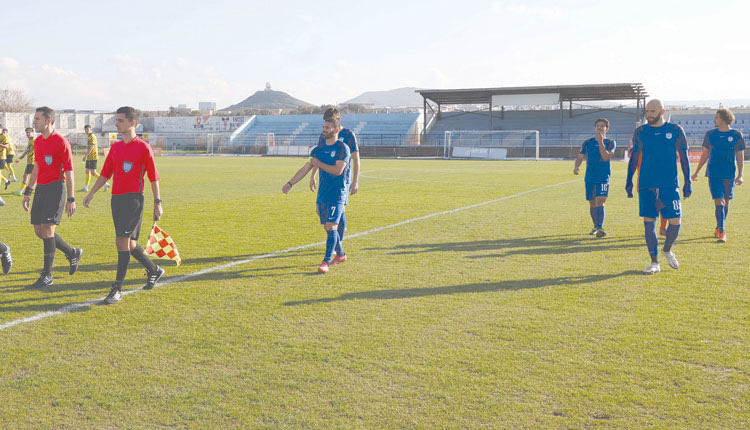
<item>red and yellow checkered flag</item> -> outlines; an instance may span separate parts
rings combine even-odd
[[[145,254],[151,256],[155,255],[157,258],[175,260],[178,266],[181,264],[181,259],[175,243],[172,238],[155,224],[154,224],[145,249]]]

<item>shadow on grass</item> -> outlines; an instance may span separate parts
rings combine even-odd
[[[400,245],[394,247],[368,248],[364,250],[391,250],[390,255],[402,255],[437,252],[471,253],[489,251],[503,251],[489,254],[467,256],[464,258],[495,258],[516,255],[536,255],[585,253],[604,249],[610,250],[645,247],[645,242],[642,236],[608,237],[598,238],[576,234],[567,234],[563,235],[551,235],[532,237],[474,241],[468,242],[454,242]],[[678,248],[680,243],[703,241],[702,237],[693,239],[677,240],[676,244]]]
[[[308,305],[312,304],[354,300],[379,300],[404,299],[443,295],[471,293],[483,293],[505,291],[513,291],[526,289],[592,283],[624,276],[643,276],[641,271],[630,270],[619,273],[578,276],[569,276],[543,279],[511,280],[495,282],[489,282],[450,286],[380,290],[375,290],[360,292],[348,293],[335,297],[286,302],[282,305],[289,306]]]

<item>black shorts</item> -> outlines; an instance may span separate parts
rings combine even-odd
[[[127,193],[125,194],[113,195],[111,201],[111,206],[112,216],[115,228],[116,237],[128,237],[136,241],[140,234],[144,208],[144,197],[142,193]]]
[[[52,224],[59,225],[61,221],[66,201],[66,196],[64,188],[64,184],[61,180],[51,183],[37,186],[35,190],[31,210],[31,224],[35,225],[46,224]]]
[[[91,169],[96,170],[98,160],[86,160],[85,168],[87,169]]]
[[[0,169],[5,169],[6,165],[6,160],[4,159],[0,159]]]
[[[6,156],[6,161],[8,164],[12,163],[14,158],[14,154],[9,154],[7,155]]]
[[[34,164],[27,164],[25,169],[24,174],[30,174],[32,173],[34,168]]]

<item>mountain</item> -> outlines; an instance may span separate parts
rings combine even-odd
[[[376,108],[389,107],[423,107],[423,97],[414,91],[420,88],[412,87],[406,87],[385,91],[374,91],[366,92],[352,99],[342,103],[342,105],[351,104],[360,104]]]
[[[270,89],[269,85],[264,90],[258,91],[241,102],[220,110],[226,111],[246,109],[295,109],[301,107],[312,107],[313,105],[295,98],[284,92]]]

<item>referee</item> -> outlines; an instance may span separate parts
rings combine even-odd
[[[150,145],[137,136],[135,131],[138,119],[138,113],[133,107],[125,106],[116,110],[116,130],[123,135],[123,140],[112,144],[99,176],[88,195],[83,200],[84,206],[88,208],[96,192],[112,177],[112,189],[111,210],[115,228],[118,258],[116,278],[108,295],[103,301],[107,304],[113,304],[121,300],[121,291],[131,255],[146,268],[146,283],[143,289],[152,289],[164,274],[165,270],[151,261],[145,254],[143,249],[137,242],[140,233],[144,209],[143,178],[146,173],[150,181],[154,199],[153,219],[158,220],[163,213],[160,196],[159,177]]]
[[[44,266],[41,274],[37,281],[30,286],[33,288],[50,286],[53,282],[51,271],[54,262],[55,248],[64,253],[69,262],[69,275],[75,274],[83,252],[81,248],[72,248],[54,231],[61,221],[63,209],[70,218],[76,211],[74,192],[74,179],[71,147],[69,141],[54,131],[54,111],[47,106],[36,108],[33,120],[34,130],[42,134],[35,139],[35,164],[24,193],[22,204],[24,210],[29,211],[29,205],[32,193],[34,194],[30,217],[35,233],[44,242]],[[63,183],[67,191],[67,199],[64,190]],[[35,194],[34,185],[38,186]]]

